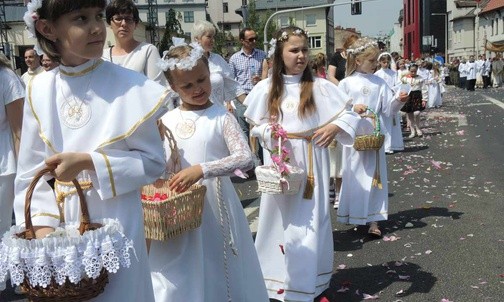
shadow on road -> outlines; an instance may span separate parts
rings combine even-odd
[[[464,213],[460,212],[449,211],[449,209],[441,207],[426,207],[403,211],[389,215],[388,220],[379,222],[380,228],[383,236],[390,234],[406,229],[415,229],[425,227],[429,225],[421,220],[427,217],[450,217],[455,220],[460,218]],[[348,226],[348,228],[343,230],[333,231],[334,251],[349,251],[360,250],[365,243],[379,239],[369,237],[367,233],[368,228],[365,226]]]
[[[430,273],[423,271],[419,265],[407,262],[390,262],[379,265],[345,269],[339,270],[332,276],[330,288],[327,293],[330,302],[337,301],[345,301],[349,302],[356,301],[363,301],[363,294],[373,295],[378,294],[392,284],[398,282],[405,284],[404,288],[395,295],[398,297],[405,297],[415,293],[428,293],[432,288],[438,279]],[[346,288],[349,289],[343,292],[338,292],[338,290],[342,291]]]

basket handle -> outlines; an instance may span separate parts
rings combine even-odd
[[[37,172],[33,178],[27,190],[25,198],[25,209],[24,213],[25,217],[26,232],[25,237],[26,239],[30,240],[35,238],[35,233],[34,228],[31,217],[31,201],[35,187],[39,180],[46,174],[53,173],[54,169],[46,166],[46,167]],[[79,183],[76,179],[73,179],[72,182],[76,189],[79,199],[81,211],[81,217],[80,222],[79,231],[81,235],[91,227],[90,217],[86,201],[81,187]]]
[[[367,106],[366,111],[368,111],[372,114],[362,115],[363,118],[370,118],[373,120],[374,134],[379,136],[381,127],[380,126],[380,121],[378,117],[378,114],[372,109],[368,107]]]
[[[181,163],[177,145],[177,143],[171,130],[167,127],[160,121],[159,120],[158,125],[160,132],[164,133],[164,137],[162,139],[166,138],[171,151],[171,155],[170,157],[172,160],[174,164],[174,172],[178,172],[181,171]]]

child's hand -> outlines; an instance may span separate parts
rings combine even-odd
[[[405,92],[401,91],[399,94],[399,101],[404,103],[405,102],[408,100],[408,96],[410,96]]]
[[[340,128],[336,125],[332,124],[328,124],[323,127],[315,131],[312,139],[314,140],[317,145],[324,148],[329,146],[338,132],[340,131]]]
[[[52,156],[45,160],[46,165],[50,167],[54,168],[53,176],[57,179],[66,182],[71,181],[76,178],[79,173],[83,170],[94,170],[94,166],[90,155],[86,153],[81,153],[67,152],[65,153],[60,153]]]
[[[185,191],[203,177],[203,173],[202,169],[200,165],[194,165],[179,172],[172,177],[169,182],[169,188],[179,193]]]
[[[361,114],[365,113],[368,107],[367,105],[361,104],[357,104],[353,106],[353,111],[357,113],[357,114]]]

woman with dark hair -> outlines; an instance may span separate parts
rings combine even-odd
[[[126,68],[142,73],[150,79],[155,81],[166,87],[167,82],[163,73],[157,65],[160,58],[159,52],[154,45],[144,42],[137,41],[134,36],[134,32],[140,20],[139,16],[139,12],[135,4],[132,0],[113,0],[106,6],[106,21],[110,26],[114,34],[116,45],[110,47],[104,50],[102,58]]]

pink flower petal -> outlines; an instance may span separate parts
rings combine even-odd
[[[248,174],[246,173],[245,173],[239,169],[237,169],[233,172],[234,174],[235,175],[243,179],[247,179],[248,178]]]
[[[371,295],[364,293],[363,296],[363,300],[374,300],[379,299],[379,296],[377,295]]]
[[[341,287],[341,288],[337,290],[337,292],[342,293],[349,291],[349,288],[344,286]]]

